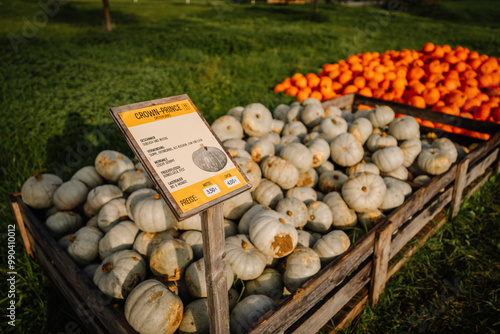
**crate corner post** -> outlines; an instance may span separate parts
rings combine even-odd
[[[229,306],[227,288],[226,270],[224,228],[223,203],[218,204],[209,208],[201,213],[203,244],[203,249],[205,265],[205,275],[207,286],[209,322],[210,333],[219,334],[224,334],[229,333]]]

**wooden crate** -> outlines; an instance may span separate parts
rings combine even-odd
[[[453,165],[447,173],[434,177],[426,186],[414,189],[413,195],[355,243],[343,255],[338,257],[305,283],[293,294],[282,299],[277,306],[259,318],[247,332],[252,333],[314,333],[321,329],[331,332],[346,325],[360,313],[365,303],[375,304],[384,288],[385,282],[393,276],[426,240],[444,224],[446,217],[442,212],[444,207],[451,203],[452,215],[456,214],[463,197],[471,195],[485,182],[492,173],[498,173],[500,164],[498,157],[500,142],[500,128],[496,124],[471,120],[457,120],[451,116],[403,105],[365,97],[355,94],[351,94],[323,103],[325,107],[332,105],[353,111],[360,105],[389,105],[398,113],[411,115],[436,122],[462,127],[466,129],[491,134],[491,139],[482,142],[465,136],[441,133],[459,143],[468,145],[473,142],[479,142],[478,146],[468,153],[465,158]],[[40,220],[38,215],[24,204],[20,195],[16,194],[9,197],[27,252],[38,260],[54,284],[75,311],[84,326],[92,333],[136,333],[126,321],[120,304],[108,299],[85,275],[53,238]],[[334,326],[325,326],[334,317]]]
[[[28,254],[36,259],[43,268],[53,284],[73,309],[88,333],[137,333],[126,320],[121,306],[100,291],[97,287],[83,272],[55,240],[41,221],[38,214],[25,205],[20,194],[15,194],[8,197],[14,212],[23,241]]]
[[[346,325],[361,312],[363,306],[368,300],[372,305],[377,302],[387,280],[394,275],[425,240],[442,226],[446,218],[441,210],[450,203],[455,215],[463,198],[463,189],[476,181],[466,193],[468,197],[486,182],[491,173],[499,173],[499,164],[500,128],[497,124],[466,119],[400,104],[366,97],[356,94],[350,94],[323,103],[323,107],[336,106],[354,112],[359,105],[389,105],[398,113],[409,115],[492,135],[488,141],[481,142],[459,162],[454,164],[446,173],[435,177],[426,185],[414,190],[413,194],[399,207],[394,210],[381,222],[363,236],[342,255],[335,259],[305,283],[292,295],[282,299],[276,307],[265,314],[248,329],[248,333],[315,333],[322,328],[330,333]],[[477,140],[464,136],[442,132],[440,135],[449,137],[458,143],[467,145]],[[324,326],[335,318],[335,327]],[[416,242],[411,241],[416,236]]]

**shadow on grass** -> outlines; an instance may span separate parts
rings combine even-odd
[[[447,21],[455,23],[462,24],[485,27],[500,27],[500,20],[498,20],[500,13],[500,3],[496,6],[491,5],[492,1],[484,0],[470,1],[460,0],[458,1],[444,1],[432,5],[422,6],[414,6],[409,9],[410,13],[420,16],[442,21]]]
[[[105,18],[104,13],[104,9],[90,8],[84,8],[81,6],[77,7],[69,2],[60,8],[60,12],[52,19],[54,22],[65,23],[78,26],[104,26]],[[113,8],[113,3],[110,4],[110,15],[112,24],[118,23],[121,25],[127,24],[128,25],[137,25],[141,22],[138,17],[129,13],[126,13]]]
[[[338,10],[338,6],[333,4],[321,4],[318,13],[314,13],[314,9],[312,5],[308,4],[304,5],[300,4],[276,4],[272,5],[267,5],[247,7],[244,9],[245,13],[257,17],[267,16],[270,15],[276,20],[293,22],[298,21],[310,20],[309,21],[321,23],[330,21],[330,17],[327,12]]]
[[[94,161],[99,152],[113,147],[117,147],[116,143],[125,142],[121,134],[114,123],[107,123],[97,126],[86,123],[82,116],[77,112],[73,112],[67,115],[62,131],[61,135],[55,135],[47,141],[47,164],[51,166],[53,171],[64,180],[69,179],[76,171],[85,166],[94,165]],[[121,145],[124,154],[131,158],[134,156],[130,148],[125,145]]]

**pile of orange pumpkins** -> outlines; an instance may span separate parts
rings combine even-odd
[[[404,49],[400,51],[368,52],[352,55],[335,63],[324,64],[320,74],[310,73],[306,75],[296,73],[274,87],[276,93],[283,93],[289,96],[295,96],[300,102],[309,97],[324,101],[350,93],[354,93],[383,100],[412,105],[419,108],[427,108],[447,114],[483,121],[500,123],[500,68],[498,58],[482,55],[465,47],[458,46],[453,49],[448,45],[435,45],[429,42],[420,50],[412,50]],[[489,139],[489,135],[470,131],[448,125],[421,119],[416,119],[421,125],[432,128],[439,128],[445,131],[472,136],[483,139]]]

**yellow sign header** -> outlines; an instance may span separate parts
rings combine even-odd
[[[158,105],[154,105],[149,107],[118,113],[127,127],[131,127],[148,123],[160,120],[179,116],[195,112],[195,110],[189,100],[182,100],[180,101]]]

